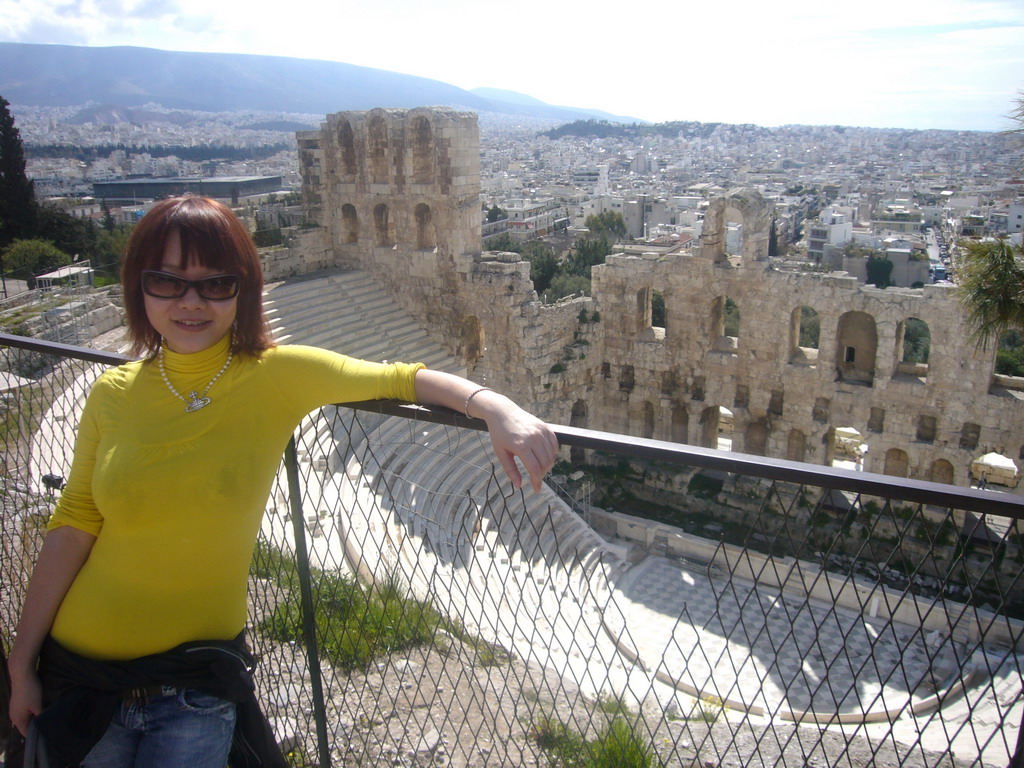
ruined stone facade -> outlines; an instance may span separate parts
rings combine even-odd
[[[333,266],[362,268],[375,274],[467,367],[471,377],[508,393],[552,422],[714,447],[725,429],[722,408],[729,409],[733,450],[825,464],[834,458],[834,429],[853,426],[869,445],[866,470],[965,485],[971,460],[989,450],[1024,459],[1024,382],[993,375],[994,350],[980,351],[965,339],[963,316],[953,286],[881,290],[861,285],[854,277],[778,271],[767,258],[771,207],[753,190],[735,190],[713,202],[707,213],[699,253],[611,257],[593,271],[593,295],[546,305],[539,300],[529,278],[529,265],[514,254],[480,253],[479,135],[474,115],[441,108],[337,113],[319,131],[298,134],[307,212],[322,228],[303,235],[290,257],[294,263],[324,265],[324,254],[333,254]],[[925,325],[932,345],[927,364],[904,362],[904,331],[913,318]],[[726,221],[742,221],[744,237],[740,254],[725,250]],[[800,346],[800,330],[812,317],[820,328],[817,348]],[[652,325],[652,305],[659,292],[666,308],[664,327]]]

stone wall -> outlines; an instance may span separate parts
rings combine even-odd
[[[971,460],[989,450],[1024,459],[1024,393],[993,377],[994,351],[981,352],[965,340],[963,314],[953,286],[927,285],[921,289],[875,289],[843,274],[813,274],[777,270],[766,255],[772,207],[754,190],[733,190],[709,206],[699,252],[668,255],[613,256],[593,270],[592,298],[579,297],[548,305],[540,302],[529,278],[529,265],[513,254],[480,252],[479,138],[475,115],[445,109],[426,108],[330,114],[320,131],[298,135],[308,215],[323,225],[296,238],[278,269],[326,264],[359,267],[376,275],[442,344],[466,364],[472,378],[504,391],[552,422],[715,447],[730,427],[721,407],[730,410],[733,450],[825,464],[834,459],[834,429],[857,428],[870,446],[864,463],[867,470],[965,485]],[[932,351],[926,365],[903,362],[904,327],[911,317],[926,323]],[[799,346],[802,314],[816,315],[820,330],[817,348]],[[731,220],[743,222],[743,243],[736,254],[726,251],[725,228]],[[658,291],[666,304],[665,328],[652,326],[651,303]],[[740,311],[738,334],[727,324],[734,306]]]

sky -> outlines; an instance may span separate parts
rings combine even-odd
[[[860,0],[838,4],[829,0],[647,0],[640,2],[533,0],[482,3],[475,0],[292,0],[277,3],[237,0],[0,0],[0,41],[98,46],[131,45],[169,50],[261,54],[331,60],[428,77],[464,88],[487,87],[516,91],[552,104],[596,109],[649,121],[690,120],[774,125],[797,124],[1002,131],[1013,125],[1007,116],[1024,87],[1024,0]]]

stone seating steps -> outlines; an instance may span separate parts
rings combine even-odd
[[[417,325],[372,277],[358,270],[319,278],[281,283],[268,287],[265,303],[278,342],[311,344],[365,359],[422,361],[432,367],[457,372],[461,370],[421,326]]]

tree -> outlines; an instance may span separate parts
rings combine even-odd
[[[867,283],[872,284],[879,288],[883,289],[892,284],[890,280],[893,267],[893,262],[884,256],[869,256],[866,266]]]
[[[1018,331],[1011,330],[1004,334],[1000,340],[999,347],[997,351],[995,372],[999,374],[1024,377],[1024,334]]]
[[[91,257],[95,253],[97,245],[97,227],[91,220],[75,217],[51,205],[36,205],[35,222],[30,234],[31,238],[47,240],[54,244],[58,249],[79,258]]]
[[[487,212],[487,220],[489,224],[499,220],[507,219],[508,216],[506,211],[494,204]]]
[[[773,258],[779,256],[778,240],[777,227],[775,218],[773,218],[770,227],[768,249],[768,256]]]
[[[562,273],[555,276],[552,281],[550,286],[544,293],[545,298],[549,301],[554,301],[565,296],[576,294],[588,294],[590,290],[591,284],[589,279],[582,275]]]
[[[9,109],[9,103],[0,96],[0,248],[19,238],[30,237],[33,232],[36,208],[32,181],[27,178],[24,152],[20,135]]]
[[[485,243],[485,250],[489,251],[504,252],[511,252],[522,253],[522,244],[512,238],[508,232],[503,232]]]
[[[1009,330],[1024,331],[1024,245],[1015,246],[1005,239],[968,242],[958,273],[961,303],[966,311],[970,339],[984,350]]]
[[[613,240],[624,238],[628,232],[623,218],[620,213],[612,211],[606,211],[598,214],[587,216],[584,223],[585,227],[590,230],[592,235],[608,235]]]
[[[594,238],[584,238],[577,241],[573,246],[573,250],[565,264],[565,271],[570,274],[584,276],[589,280],[592,266],[604,263],[606,256],[610,254],[613,249],[605,235]]]
[[[71,257],[46,240],[31,239],[29,240],[17,240],[7,247],[3,253],[4,263],[9,271],[16,276],[31,281],[36,274],[43,273],[71,263]]]
[[[527,244],[522,253],[523,257],[530,262],[530,277],[538,294],[542,294],[550,285],[552,280],[559,271],[561,266],[552,248],[536,240]]]

